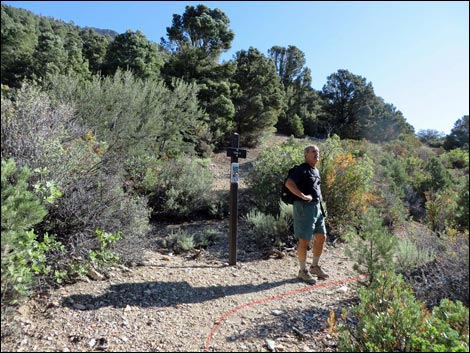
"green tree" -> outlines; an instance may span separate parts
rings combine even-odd
[[[88,28],[81,31],[80,34],[83,44],[82,52],[84,57],[88,60],[89,66],[91,73],[95,74],[101,71],[105,58],[107,48],[112,39],[108,36],[104,36],[99,34],[91,28]]]
[[[303,126],[302,121],[298,115],[296,114],[295,113],[289,121],[289,126],[292,133],[295,137],[299,137],[303,135],[304,134],[304,130]]]
[[[360,138],[360,120],[366,112],[365,108],[370,104],[375,95],[371,82],[367,83],[365,78],[351,73],[347,70],[342,69],[327,77],[327,83],[323,86],[321,94],[325,101],[324,111],[326,115],[322,118],[323,128],[328,132],[337,134],[342,138]]]
[[[382,219],[374,208],[369,208],[362,219],[360,225],[360,230],[358,234],[350,233],[348,245],[345,253],[355,261],[354,267],[359,273],[367,275],[367,282],[369,285],[375,281],[379,272],[385,270],[387,271],[393,268],[393,257],[397,244],[397,240],[388,232],[387,228],[382,225]]]
[[[198,97],[200,105],[208,115],[205,119],[209,126],[211,134],[204,139],[205,143],[212,144],[217,146],[222,145],[227,141],[233,129],[233,118],[235,113],[235,109],[232,98],[233,85],[228,81],[235,71],[235,64],[231,62],[219,64],[209,57],[201,48],[188,47],[181,51],[173,53],[168,59],[162,69],[162,74],[168,86],[172,87],[171,83],[175,77],[181,78],[188,83],[197,83],[199,90]]]
[[[236,108],[235,118],[236,130],[241,136],[242,142],[249,146],[256,145],[263,132],[270,129],[276,124],[282,105],[284,94],[279,78],[276,73],[274,63],[254,48],[251,48],[247,51],[243,50],[236,53],[236,63],[237,65],[233,80],[238,86],[238,90],[233,100]]]
[[[292,111],[300,117],[302,121],[305,133],[310,136],[320,136],[319,120],[322,110],[322,99],[316,90],[310,86],[311,82],[310,70],[306,67],[305,72],[305,76],[296,80],[295,84],[296,90],[296,94],[292,103],[291,106]]]
[[[305,55],[301,50],[294,46],[288,46],[288,48],[277,46],[273,46],[268,52],[269,57],[273,60],[276,66],[276,71],[284,87],[286,95],[285,101],[276,126],[278,131],[299,136],[305,133],[312,136],[317,135],[317,124],[318,116],[322,108],[320,102],[320,98],[315,90],[311,87],[312,79],[310,69],[305,66]]]
[[[460,148],[464,149],[468,151],[469,149],[469,115],[465,115],[454,123],[454,126],[450,134],[446,136],[444,147],[448,150],[456,148]]]
[[[425,191],[430,190],[434,191],[438,191],[443,190],[450,186],[452,182],[452,177],[448,170],[444,166],[440,160],[436,157],[431,157],[428,161],[424,167],[424,171],[427,173],[427,177],[425,181],[423,186]]]
[[[205,75],[198,80],[199,84],[199,92],[198,96],[200,104],[208,115],[208,122],[211,132],[210,141],[217,146],[226,145],[230,137],[234,127],[234,123],[235,107],[231,99],[234,86],[230,84],[229,79],[233,74],[235,70],[235,63],[231,62],[220,65],[216,64],[212,66],[212,70],[208,71]]]
[[[135,31],[127,30],[126,32],[119,35],[110,43],[106,53],[103,65],[103,73],[107,75],[111,75],[115,73],[118,68],[125,70],[131,70],[138,77],[146,79],[159,76],[161,66],[163,65],[163,54],[160,53],[157,44],[150,42],[140,30]]]
[[[457,202],[457,206],[456,221],[459,228],[469,230],[469,220],[470,216],[469,207],[469,178],[467,174],[466,178],[466,182],[463,186],[459,194]]]
[[[230,49],[232,41],[234,37],[234,32],[228,28],[230,21],[224,12],[217,8],[212,10],[204,5],[201,4],[196,7],[190,6],[186,6],[184,15],[174,14],[173,17],[172,26],[167,28],[168,42],[161,38],[162,44],[172,51],[184,51],[187,47],[198,48],[202,50],[206,56],[216,61],[222,52]]]
[[[306,62],[305,58],[305,54],[295,46],[289,45],[287,48],[278,46],[274,46],[268,50],[268,55],[274,62],[276,66],[276,70],[280,78],[283,85],[286,86],[292,85],[294,82],[305,75],[304,67]]]
[[[1,83],[14,87],[19,87],[19,82],[29,75],[33,60],[33,53],[37,44],[37,40],[36,20],[33,14],[27,10],[13,8],[2,3],[1,6]]]
[[[432,129],[426,129],[422,130],[419,130],[417,134],[421,142],[425,143],[433,147],[439,147],[443,145],[445,138],[446,135],[442,132]]]
[[[383,98],[375,96],[370,98],[369,103],[358,110],[358,134],[355,138],[364,138],[377,143],[389,141],[397,139],[403,134],[414,134],[414,129],[411,125],[407,123],[402,113],[393,106],[393,104],[386,103]]]
[[[75,72],[80,76],[86,79],[90,78],[89,62],[83,55],[83,42],[78,31],[73,27],[69,26],[65,27],[66,31],[65,37],[64,48],[67,53],[67,67],[66,72]]]
[[[83,42],[83,50],[82,48],[83,56],[88,60],[88,64],[92,73],[95,74],[101,71],[105,59],[107,47],[112,40],[107,37],[99,34],[91,28],[83,29],[80,35]]]
[[[218,64],[218,59],[221,53],[229,49],[234,36],[233,31],[228,28],[230,22],[227,16],[219,9],[212,10],[204,5],[200,5],[195,8],[187,5],[184,15],[173,15],[172,27],[167,28],[168,41],[162,38],[161,43],[171,53],[162,69],[162,75],[169,87],[174,77],[180,78],[189,83],[196,83],[199,88],[198,98],[201,106],[207,114],[207,121],[211,134],[203,139],[202,143],[218,146],[223,145],[228,139],[233,129],[233,120],[235,112],[235,108],[231,98],[233,88],[229,81],[235,70],[235,64],[231,62]]]
[[[51,31],[45,31],[40,34],[38,38],[38,44],[33,55],[33,76],[40,78],[44,78],[49,75],[58,74],[64,74],[67,66],[67,52],[65,51],[63,39]]]

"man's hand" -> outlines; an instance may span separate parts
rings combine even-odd
[[[302,198],[304,201],[311,202],[313,198],[312,195],[306,195],[302,194]]]

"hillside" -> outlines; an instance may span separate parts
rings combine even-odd
[[[88,26],[84,27],[85,31],[87,29],[91,29],[100,34],[104,36],[109,35],[113,40],[117,35],[118,37],[119,33],[113,30],[109,29],[102,29],[93,27],[89,27]]]

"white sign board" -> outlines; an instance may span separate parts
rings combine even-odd
[[[239,175],[239,163],[234,163],[236,162],[232,163],[231,164],[231,183],[238,183]]]

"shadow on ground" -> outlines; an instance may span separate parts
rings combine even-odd
[[[251,284],[237,285],[220,285],[205,287],[193,287],[185,281],[173,282],[164,282],[160,281],[156,282],[130,283],[111,285],[103,295],[96,296],[88,294],[79,294],[66,297],[62,300],[62,305],[70,308],[82,310],[94,310],[102,307],[111,306],[117,308],[124,308],[128,306],[147,307],[163,307],[174,306],[179,304],[200,303],[228,296],[263,291],[290,283],[295,283],[299,280],[293,277],[293,279],[271,282],[267,282],[256,285]],[[78,307],[76,304],[82,304]]]

